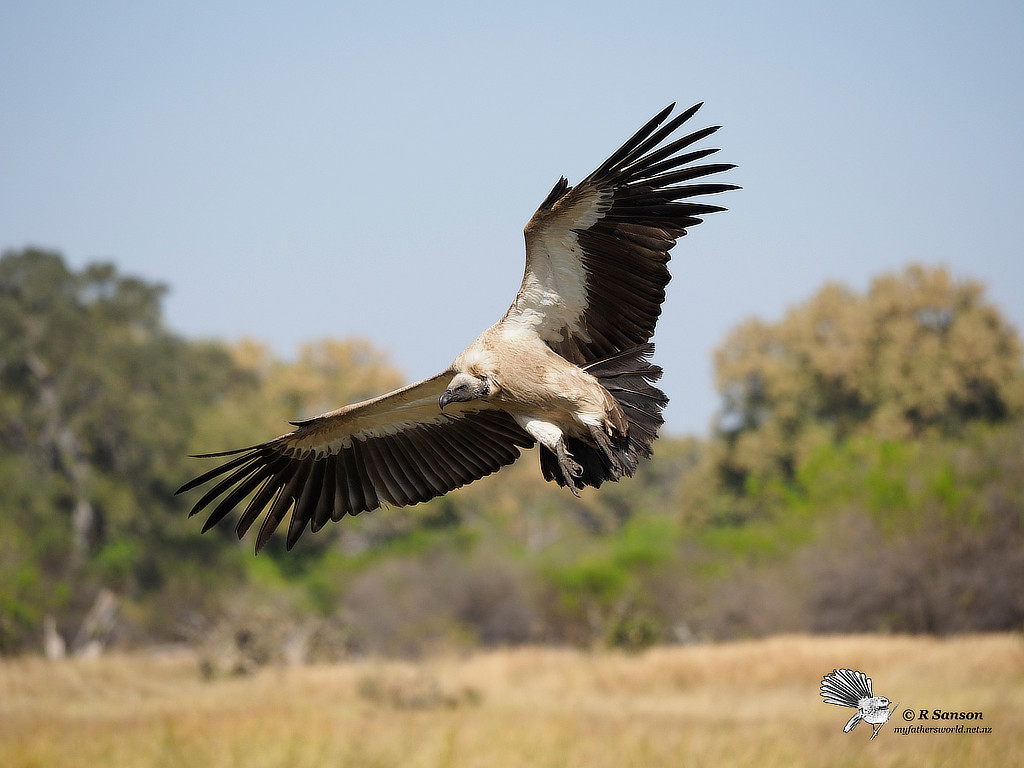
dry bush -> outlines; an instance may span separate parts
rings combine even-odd
[[[482,698],[479,690],[471,686],[452,686],[435,674],[425,668],[409,665],[400,666],[392,664],[375,669],[359,679],[358,692],[361,697],[375,704],[390,706],[399,709],[427,709],[479,704]]]
[[[965,631],[998,631],[1024,627],[1024,548],[1017,509],[997,501],[990,510],[994,520],[982,527],[951,526],[932,516],[917,530],[889,537],[867,514],[852,512],[844,516],[830,538],[801,552],[795,566],[804,573],[807,618],[804,629],[819,632],[880,631],[946,634]]]
[[[782,632],[789,632],[800,629],[803,615],[799,589],[788,567],[777,565],[754,567],[741,564],[726,579],[712,581],[705,585],[705,593],[700,603],[693,608],[691,623],[696,634],[702,638],[714,640],[728,640],[763,637]]]
[[[452,552],[439,552],[419,557],[389,558],[356,579],[346,594],[340,611],[352,630],[357,647],[368,652],[405,656],[419,656],[426,652],[452,648],[487,647],[528,642],[536,631],[536,615],[528,576],[509,561],[479,551],[467,556]]]

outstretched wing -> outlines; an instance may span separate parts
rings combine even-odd
[[[191,510],[193,516],[216,502],[202,530],[209,530],[252,493],[235,527],[239,538],[265,513],[255,544],[258,553],[291,509],[286,545],[289,550],[308,525],[314,533],[327,522],[385,505],[404,506],[431,499],[489,474],[519,458],[519,448],[529,448],[535,442],[506,412],[489,407],[485,401],[452,404],[442,412],[437,402],[453,372],[449,371],[376,398],[357,403],[295,424],[295,431],[247,449],[205,455],[230,459],[180,487],[178,494],[217,480]]]
[[[688,228],[700,224],[702,215],[725,209],[691,199],[734,189],[732,184],[688,182],[731,169],[732,165],[699,163],[718,149],[683,150],[714,133],[719,127],[704,128],[664,144],[669,137],[698,111],[700,103],[666,122],[674,104],[657,115],[574,189],[562,177],[525,228],[527,258],[525,273],[518,295],[501,322],[518,324],[540,336],[554,351],[579,366],[647,342],[653,335],[670,276],[667,266],[670,250]]]
[[[872,686],[871,681],[863,672],[847,669],[837,669],[822,678],[820,694],[824,699],[824,703],[827,703],[851,707],[857,707],[860,700],[866,697],[871,697]]]

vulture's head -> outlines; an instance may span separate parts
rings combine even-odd
[[[454,376],[443,394],[439,397],[439,405],[442,410],[448,404],[456,402],[467,402],[478,399],[489,397],[495,389],[493,382],[487,375],[475,376],[468,373],[459,373]]]

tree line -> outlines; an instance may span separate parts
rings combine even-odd
[[[99,262],[73,271],[58,253],[27,248],[0,259],[0,653],[40,649],[45,626],[74,650],[185,641],[211,648],[210,669],[243,668],[290,654],[309,659],[364,653],[417,654],[440,648],[539,642],[628,647],[799,631],[949,632],[1020,629],[1024,616],[1024,373],[1020,337],[976,283],[922,265],[876,278],[863,294],[831,283],[774,323],[753,319],[736,326],[714,354],[722,409],[709,439],[663,435],[637,477],[576,499],[539,479],[532,455],[489,478],[426,504],[365,514],[327,527],[286,555],[275,541],[258,558],[223,525],[203,535],[174,490],[198,468],[188,453],[254,443],[280,431],[283,423],[393,388],[403,381],[384,353],[357,339],[314,341],[286,361],[258,341],[189,340],[165,326],[160,307],[166,288]]]

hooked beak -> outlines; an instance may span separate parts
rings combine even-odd
[[[446,405],[452,402],[452,396],[451,391],[447,390],[439,397],[439,407],[443,410]]]

